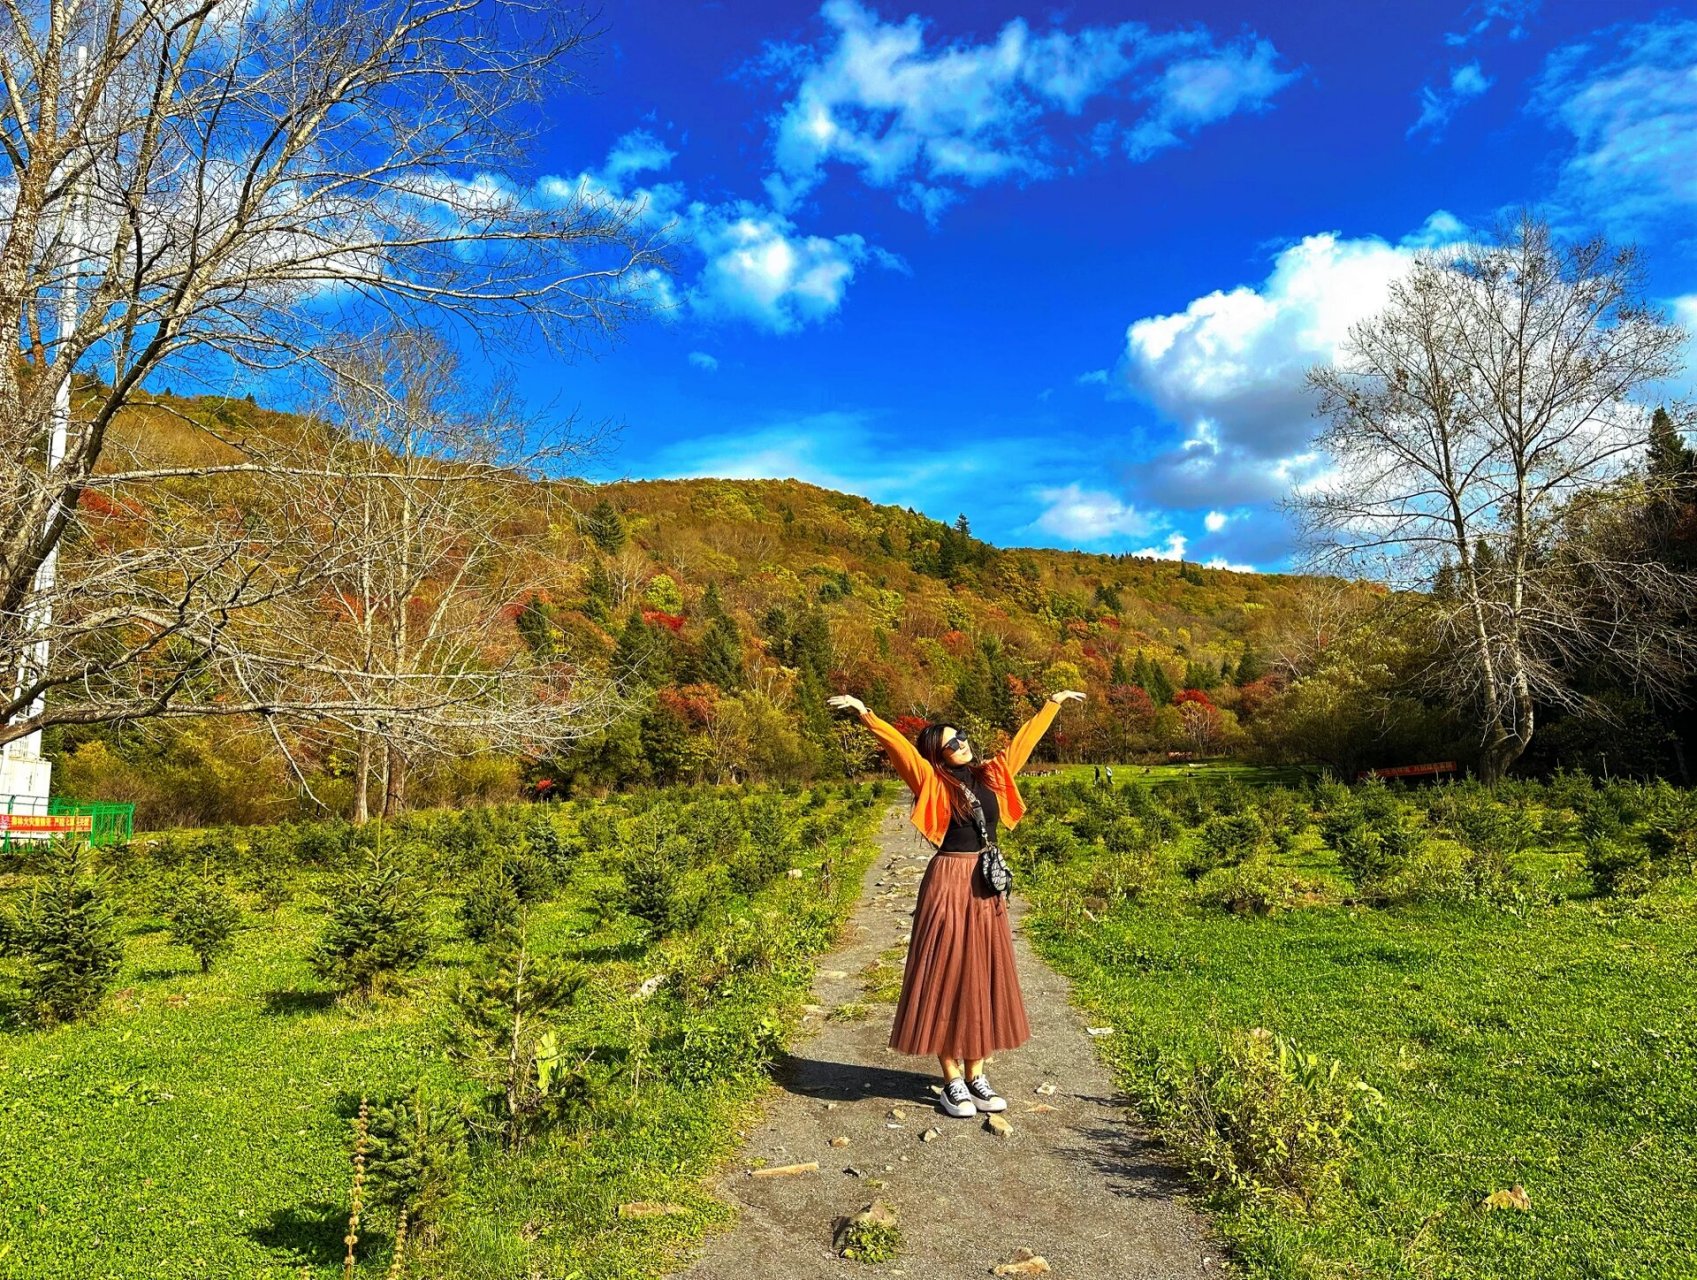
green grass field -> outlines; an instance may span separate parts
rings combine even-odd
[[[1312,829],[1272,862],[1316,891],[1316,904],[1265,916],[1237,915],[1196,903],[1172,869],[1198,837],[1191,826],[1163,853],[1165,876],[1152,893],[1079,912],[1094,855],[1029,870],[1026,886],[1038,906],[1033,933],[1042,953],[1071,976],[1092,1022],[1115,1028],[1100,1044],[1133,1097],[1151,1098],[1164,1064],[1205,1056],[1228,1029],[1265,1027],[1329,1058],[1383,1093],[1385,1106],[1363,1122],[1344,1189],[1313,1213],[1216,1189],[1208,1199],[1243,1268],[1253,1276],[1536,1279],[1697,1276],[1697,1025],[1690,985],[1697,954],[1697,905],[1689,878],[1669,881],[1641,900],[1593,898],[1571,849],[1536,843],[1517,857],[1530,882],[1544,887],[1521,902],[1373,907],[1347,901],[1349,879]],[[1531,1201],[1530,1212],[1485,1212],[1480,1199],[1519,1182]],[[1069,806],[1046,787],[1031,798],[1033,815]]]
[[[466,1088],[442,1050],[446,994],[476,955],[453,921],[454,896],[440,891],[431,900],[435,946],[425,966],[366,1007],[342,1003],[312,975],[304,956],[324,924],[324,902],[308,888],[274,915],[251,911],[234,950],[207,974],[150,918],[131,919],[123,970],[92,1021],[47,1030],[0,1033],[0,1272],[13,1280],[341,1276],[349,1200],[349,1123],[362,1095],[385,1099],[425,1078],[447,1091]],[[797,879],[780,873],[750,901],[727,902],[693,932],[650,945],[640,920],[596,908],[618,883],[596,857],[585,856],[555,899],[535,907],[530,924],[535,950],[578,958],[592,979],[559,1026],[571,1057],[592,1053],[623,1067],[590,1123],[547,1134],[519,1155],[478,1158],[466,1198],[422,1274],[481,1277],[654,1275],[676,1248],[732,1214],[703,1190],[702,1176],[736,1147],[736,1127],[767,1085],[762,1071],[746,1069],[748,1043],[780,1044],[799,1014],[816,954],[832,943],[869,855],[878,806],[841,816],[834,889],[821,894],[816,850]],[[665,991],[639,1001],[631,993],[691,948],[701,964],[740,926],[764,939],[772,966],[732,973],[707,1009],[687,1010]],[[373,1214],[358,1274],[385,1274],[390,1221]],[[617,1205],[634,1200],[674,1202],[683,1213],[623,1221]],[[681,1084],[676,1066],[702,1064],[702,1079]]]

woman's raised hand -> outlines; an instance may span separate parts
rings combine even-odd
[[[1083,700],[1086,694],[1073,690],[1064,690],[1050,695],[1049,700],[1057,704],[1061,704],[1068,700]]]
[[[841,710],[852,710],[858,714],[864,714],[867,710],[866,705],[858,697],[848,694],[830,696],[826,702],[834,708]]]

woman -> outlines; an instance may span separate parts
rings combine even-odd
[[[888,1044],[902,1053],[939,1056],[943,1073],[942,1110],[959,1118],[1007,1108],[983,1074],[984,1058],[995,1050],[1017,1048],[1030,1034],[1015,969],[1006,902],[975,873],[982,843],[967,790],[978,798],[991,842],[995,842],[998,822],[1015,826],[1025,809],[1013,780],[1064,701],[1085,697],[1078,691],[1057,692],[1016,733],[1007,747],[987,761],[979,761],[966,735],[947,724],[928,723],[913,743],[850,694],[827,699],[833,707],[853,710],[884,747],[894,767],[916,796],[910,819],[936,850],[920,882],[904,977]]]

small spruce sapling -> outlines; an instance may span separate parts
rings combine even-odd
[[[107,877],[94,866],[88,844],[78,841],[60,841],[50,851],[39,880],[17,921],[7,931],[13,935],[10,945],[30,965],[24,981],[29,1003],[38,1021],[47,1025],[71,1021],[94,1012],[122,962],[123,952]]]
[[[378,852],[371,853],[365,863],[343,876],[332,892],[329,921],[309,959],[315,972],[347,992],[369,999],[381,978],[414,968],[426,957],[430,944],[422,892],[409,876]]]
[[[173,942],[192,951],[197,959],[202,973],[209,972],[215,959],[228,951],[233,944],[233,936],[241,921],[241,911],[234,899],[207,873],[190,881],[182,888],[167,913],[169,932]]]
[[[469,1171],[467,1120],[463,1102],[434,1096],[421,1080],[409,1093],[374,1111],[370,1117],[366,1168],[369,1202],[394,1207],[398,1217],[397,1252],[403,1252],[407,1238],[429,1245],[452,1210],[461,1202],[463,1184]]]

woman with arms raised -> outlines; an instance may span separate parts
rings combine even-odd
[[[912,742],[850,694],[829,698],[831,706],[853,710],[883,746],[893,766],[916,796],[910,819],[936,850],[920,882],[902,985],[888,1044],[902,1053],[938,1056],[945,1077],[941,1106],[950,1115],[963,1117],[1006,1108],[983,1074],[983,1061],[992,1051],[1017,1047],[1031,1036],[1016,975],[1006,900],[977,874],[978,852],[983,845],[971,800],[976,795],[989,841],[995,843],[998,822],[1013,827],[1025,810],[1014,780],[1064,701],[1084,698],[1079,691],[1056,692],[1014,735],[1008,746],[986,761],[979,760],[965,734],[945,723],[928,723]]]

